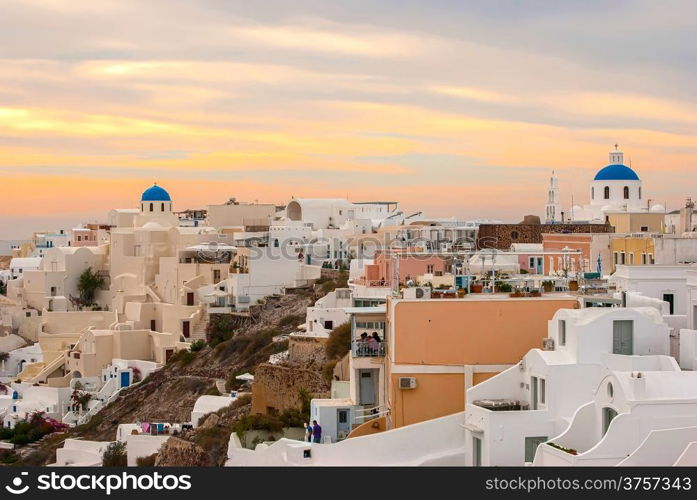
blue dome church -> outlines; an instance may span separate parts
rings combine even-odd
[[[141,214],[172,214],[172,202],[169,193],[164,189],[156,184],[146,189],[142,194],[140,204],[140,208]]]

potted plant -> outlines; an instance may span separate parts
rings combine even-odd
[[[578,281],[576,280],[570,280],[568,284],[570,292],[571,291],[578,291],[579,287]]]
[[[542,294],[540,290],[532,290],[529,295],[532,297],[540,297]]]
[[[473,293],[482,293],[483,289],[483,284],[476,279],[474,279],[471,284],[470,287],[470,291]]]
[[[548,293],[553,291],[554,287],[554,282],[551,280],[544,280],[542,283],[542,288],[543,286],[544,291]]]
[[[499,292],[508,293],[512,292],[512,287],[509,283],[503,282],[497,284],[497,288]]]

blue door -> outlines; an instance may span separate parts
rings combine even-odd
[[[121,373],[121,382],[120,386],[123,388],[124,387],[128,387],[130,384],[130,373],[126,371]]]
[[[536,260],[536,274],[543,274],[543,257],[537,257]]]

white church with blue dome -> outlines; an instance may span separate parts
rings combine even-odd
[[[626,213],[664,213],[666,208],[659,204],[649,207],[642,191],[642,181],[636,172],[630,167],[624,164],[623,152],[615,144],[615,149],[609,153],[609,164],[598,171],[590,183],[589,190],[589,197],[590,203],[582,206],[576,204],[567,210],[563,211],[565,222],[580,222],[605,223],[609,214]],[[558,180],[553,174],[551,178],[546,209],[546,223],[562,223],[562,211],[559,195]]]

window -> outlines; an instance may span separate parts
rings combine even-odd
[[[511,239],[516,240],[519,238],[519,233],[516,231],[512,231],[511,234]]]
[[[482,466],[482,444],[481,439],[477,437],[473,437],[473,466]]]
[[[618,263],[618,252],[613,252],[613,254],[614,264],[617,265]]]
[[[548,436],[541,436],[537,437],[525,437],[525,463],[532,463],[534,459],[537,447],[548,440]]]
[[[605,186],[604,189],[604,199],[609,199],[610,197],[610,190],[609,186]]]
[[[592,187],[591,192],[591,196],[593,200],[594,198],[594,187]]]
[[[672,293],[664,293],[663,296],[663,301],[668,302],[669,306],[669,314],[672,315],[674,314],[674,294]]]
[[[546,403],[546,380],[540,377],[539,382],[539,404],[541,405],[545,405]]]
[[[603,408],[603,436],[605,435],[612,421],[617,415],[617,411],[609,407],[605,407],[607,408]]]
[[[153,203],[151,203],[149,204],[150,212],[153,212],[154,208],[154,207]]]
[[[629,188],[628,186],[624,186],[623,191],[624,199],[629,199]]]
[[[428,274],[432,274],[434,271],[434,266],[432,264],[428,264],[430,265],[427,265],[427,271],[426,271]]]
[[[165,204],[163,203],[161,203],[161,211],[164,212],[165,210]]]
[[[535,259],[534,257],[530,257],[529,260],[529,268],[535,268]]]
[[[655,264],[654,257],[652,253],[650,253],[648,254],[649,262],[651,265]]]
[[[633,252],[629,254],[629,264],[632,265],[634,264],[634,254]]]
[[[279,241],[278,239],[274,239],[274,247],[279,247]]]
[[[538,377],[531,377],[531,391],[530,402],[532,410],[538,410],[538,389],[539,391],[538,382]]]
[[[641,226],[640,229],[641,232],[647,232],[649,231],[649,227],[647,226]]]
[[[642,252],[642,264],[645,265],[647,264],[647,256],[645,252]]]
[[[639,199],[641,199],[642,196],[641,191],[641,187],[639,187],[638,190]]]
[[[607,396],[611,401],[614,396],[614,389],[612,383],[608,383],[607,386]]]
[[[624,265],[626,260],[626,255],[624,251],[622,251],[620,255],[620,261],[622,265]]]
[[[559,320],[559,345],[561,346],[565,346],[566,344],[566,324],[565,320]]]

